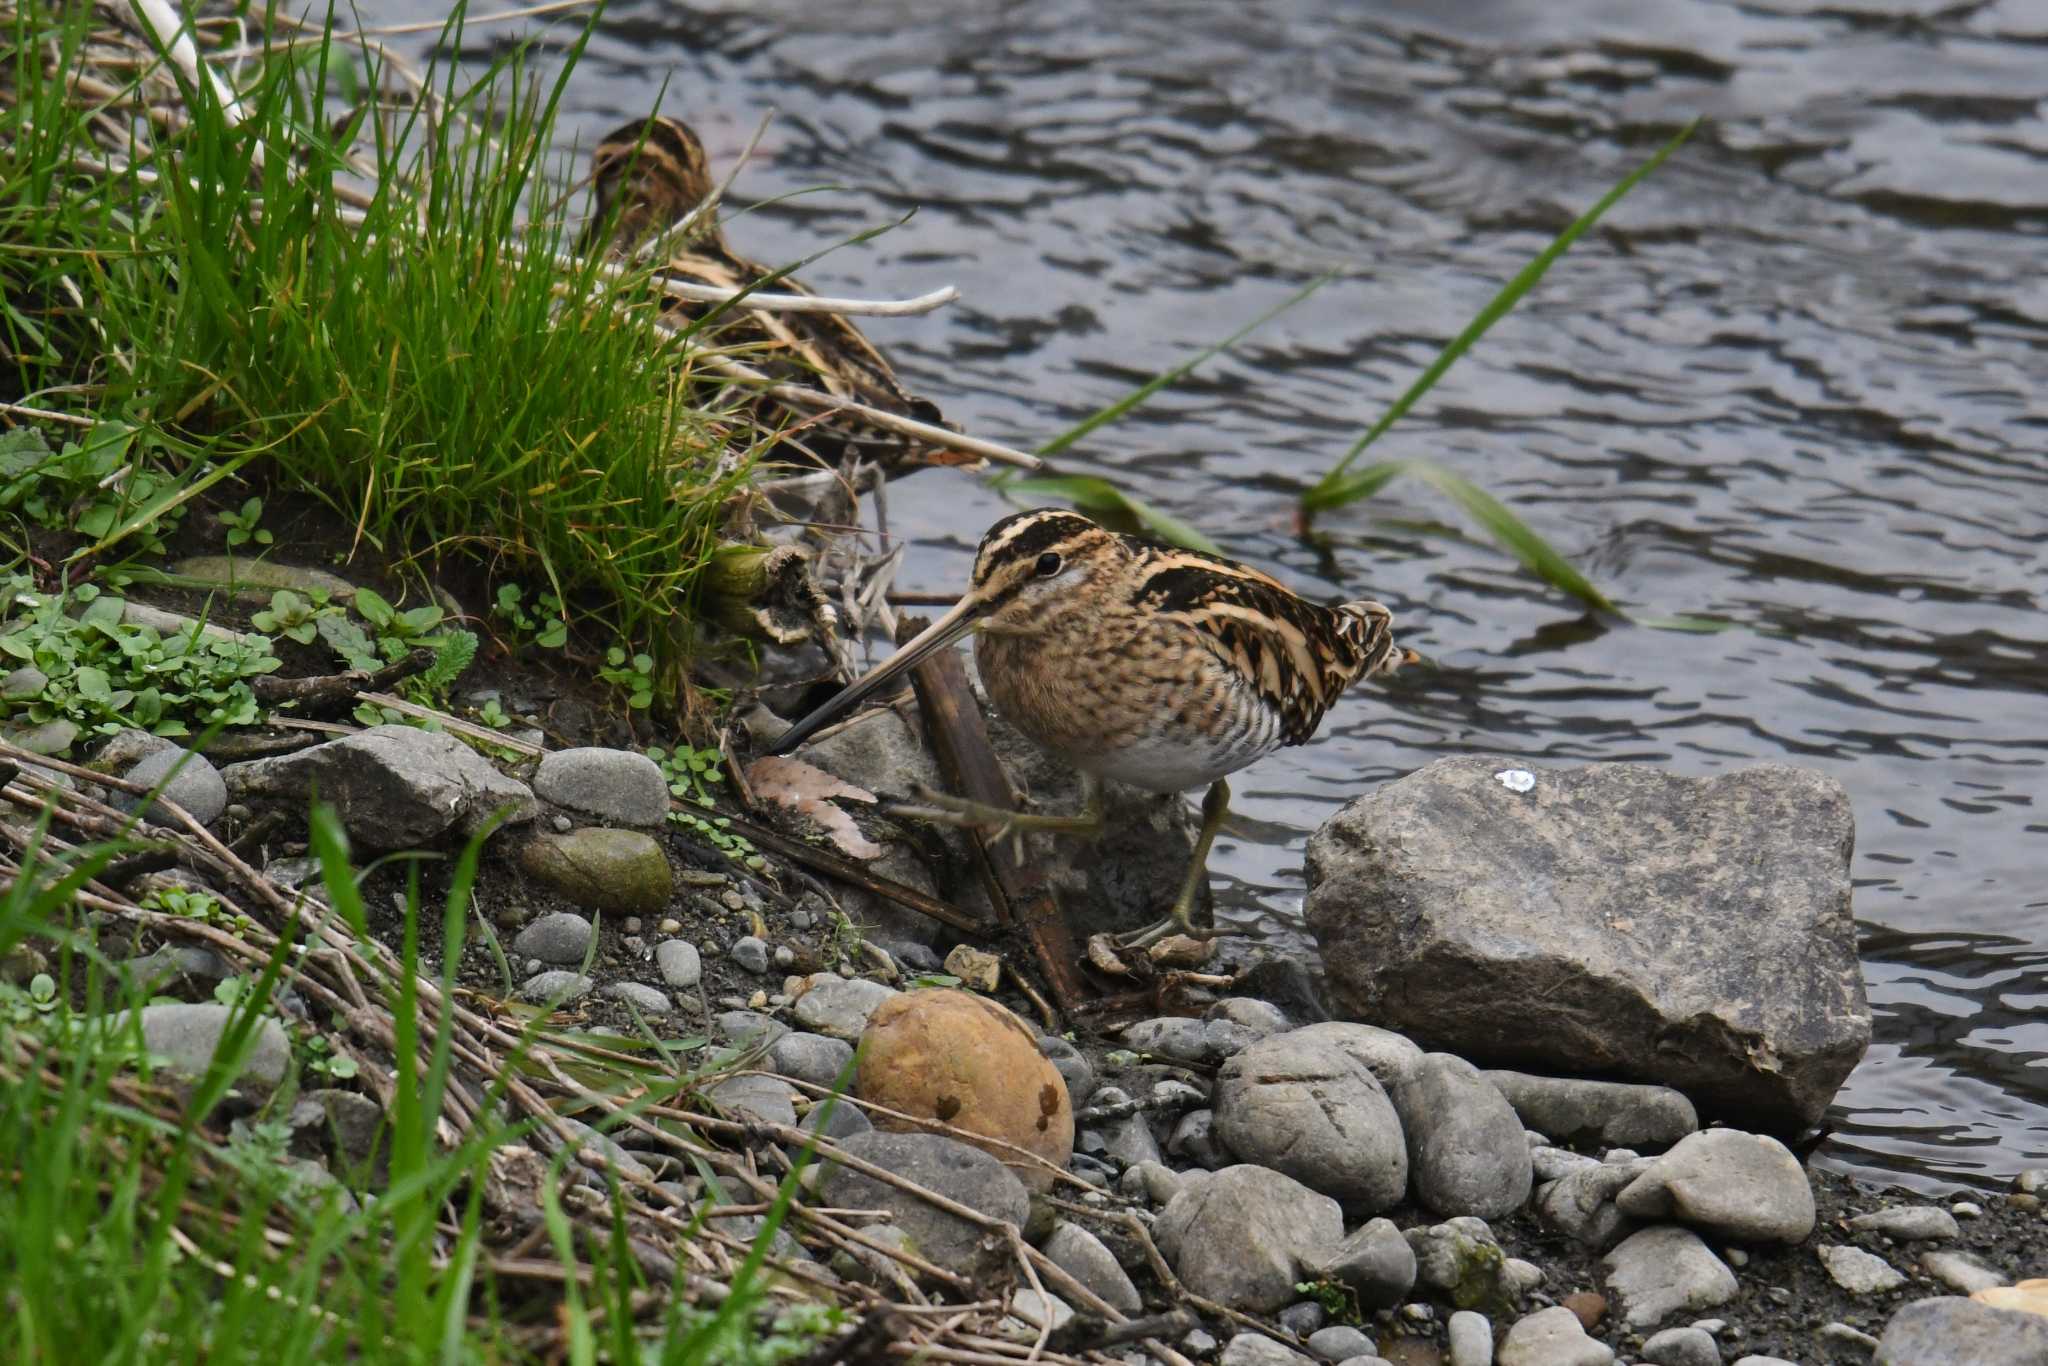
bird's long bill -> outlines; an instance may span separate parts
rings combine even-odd
[[[792,725],[770,748],[770,754],[786,754],[815,733],[939,649],[947,647],[969,632],[985,609],[983,604],[970,597],[963,600],[923,631],[898,648],[891,657],[849,685],[825,703]]]

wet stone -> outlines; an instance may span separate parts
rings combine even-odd
[[[1193,1066],[1215,1066],[1260,1037],[1256,1031],[1225,1019],[1197,1020],[1181,1017],[1161,1017],[1129,1025],[1120,1036],[1124,1046],[1136,1052]]]
[[[1281,1310],[1275,1317],[1280,1326],[1296,1336],[1306,1338],[1323,1325],[1327,1316],[1321,1305],[1312,1301],[1300,1301]]]
[[[938,1135],[871,1132],[842,1141],[846,1152],[996,1219],[1023,1226],[1030,1202],[1023,1186],[998,1160],[974,1147]],[[978,1278],[991,1279],[1010,1266],[1010,1248],[1000,1239],[985,1239],[982,1226],[941,1210],[914,1194],[834,1164],[819,1182],[822,1203],[836,1207],[886,1210],[922,1256],[936,1264]]]
[[[1671,1218],[1736,1241],[1801,1243],[1813,1230],[1817,1213],[1811,1185],[1797,1158],[1774,1138],[1724,1128],[1691,1134],[1649,1165],[1638,1178],[1614,1198],[1621,1213],[1646,1221]]]
[[[1556,1141],[1583,1140],[1608,1145],[1637,1145],[1668,1146],[1699,1128],[1695,1107],[1683,1094],[1668,1087],[1544,1076],[1508,1070],[1488,1070],[1484,1075],[1500,1090],[1528,1128]]]

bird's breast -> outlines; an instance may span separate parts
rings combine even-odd
[[[1090,642],[1071,641],[1054,634],[1035,636],[980,635],[976,644],[977,668],[996,710],[1027,736],[1082,771],[1152,791],[1177,792],[1208,785],[1279,748],[1283,738],[1282,719],[1249,684],[1207,650],[1169,634],[1138,629],[1128,633],[1098,632]]]

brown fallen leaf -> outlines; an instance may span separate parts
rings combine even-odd
[[[1154,964],[1167,968],[1190,968],[1202,966],[1214,956],[1216,945],[1214,941],[1176,934],[1162,939],[1147,950],[1147,955]]]
[[[835,805],[832,799],[841,797],[873,804],[877,799],[873,793],[844,782],[821,769],[800,760],[769,755],[756,760],[746,768],[746,779],[758,798],[783,805],[815,821],[838,848],[851,858],[866,860],[878,857],[884,850],[863,835],[847,812]]]
[[[1086,955],[1090,963],[1104,973],[1121,976],[1129,975],[1131,970],[1121,957],[1114,935],[1107,933],[1099,933],[1090,937],[1086,945]]]

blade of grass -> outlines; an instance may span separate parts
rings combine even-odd
[[[1302,496],[1301,505],[1306,514],[1327,510],[1364,495],[1337,496],[1344,477],[1356,459],[1438,382],[1446,371],[1538,282],[1559,257],[1619,201],[1681,147],[1698,127],[1697,117],[1564,230],[1504,286],[1415,381],[1320,480]]]
[[[1334,270],[1319,276],[1224,339],[1202,349],[1186,360],[1154,376],[1120,399],[1106,406],[1040,446],[1035,453],[1042,457],[1050,457],[1068,448],[1097,429],[1121,418],[1160,390],[1176,382],[1211,358],[1230,349],[1260,327],[1309,298],[1335,276]]]

